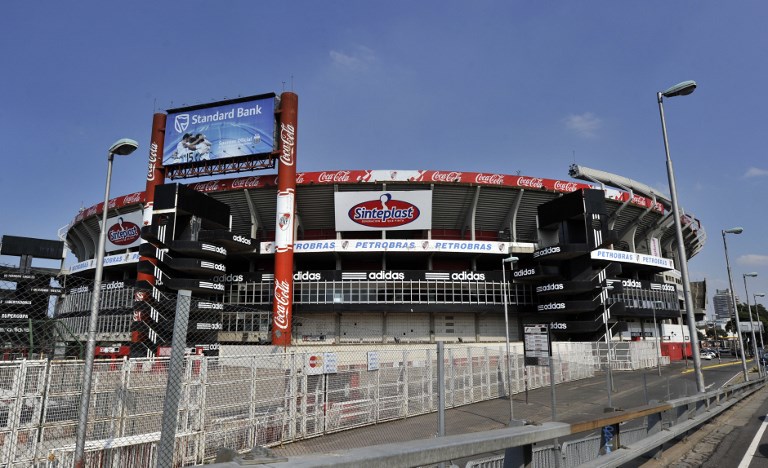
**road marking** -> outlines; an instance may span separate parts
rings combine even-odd
[[[768,415],[766,415],[758,431],[752,441],[738,467],[739,468],[748,468],[756,452],[762,436],[768,424]]]

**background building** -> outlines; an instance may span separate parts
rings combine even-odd
[[[734,311],[732,298],[730,289],[717,289],[713,298],[713,304],[715,316],[716,319],[729,320],[734,316]],[[738,294],[735,299],[738,301]]]

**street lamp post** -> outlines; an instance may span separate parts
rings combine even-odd
[[[676,237],[679,264],[683,289],[694,364],[694,369],[698,392],[705,392],[706,388],[704,382],[698,345],[694,311],[689,279],[687,261],[681,223],[681,217],[678,205],[675,180],[669,148],[663,105],[663,98],[688,95],[694,91],[697,85],[694,81],[685,81],[656,94],[660,114],[666,157],[666,163],[674,221],[675,221]]]
[[[765,297],[765,293],[754,293],[753,296],[753,302],[755,303],[756,311],[756,316],[759,324],[761,351],[761,359],[762,357],[762,353],[764,353],[765,347],[762,330],[763,326],[762,327],[762,322],[759,315],[759,311],[757,301],[757,297]]]
[[[108,152],[108,166],[101,227],[96,254],[96,264],[91,303],[91,308],[83,374],[83,380],[82,393],[79,407],[74,458],[74,467],[79,468],[84,467],[84,451],[87,428],[87,423],[95,353],[96,334],[98,322],[98,316],[100,301],[100,293],[103,270],[108,214],[108,207],[114,155],[128,156],[138,148],[138,143],[130,139],[120,139],[111,146]]]
[[[510,349],[509,327],[508,310],[508,296],[505,269],[506,271],[505,263],[513,263],[519,260],[519,257],[512,256],[502,259],[502,278],[503,300],[505,324],[506,351],[507,383],[509,396],[510,416],[509,425],[512,426],[514,419],[512,392],[511,381],[512,383],[511,374]]]
[[[732,303],[733,310],[735,317],[737,337],[738,339],[742,364],[742,370],[744,375],[745,381],[749,381],[745,353],[741,332],[740,321],[735,296],[727,247],[726,234],[740,234],[743,232],[743,228],[739,227],[735,227],[727,230],[722,230],[722,235],[723,239],[725,256]]]
[[[755,333],[754,328],[754,323],[749,300],[749,295],[747,287],[747,277],[757,277],[758,275],[755,271],[750,273],[744,273],[743,278],[745,290],[745,294],[747,303],[750,321],[750,325],[752,345],[753,354],[758,366],[758,373],[761,377],[763,374],[763,370],[761,366],[761,358],[757,350],[757,342]]]
[[[657,363],[658,375],[661,376],[661,363],[660,365],[661,357],[661,352],[659,338],[659,332],[657,324],[656,315],[656,308],[659,306],[663,306],[663,303],[660,301],[655,301],[653,305],[654,334],[655,341],[657,353]]]
[[[613,290],[614,286],[604,283],[601,292],[603,308],[603,317],[605,329],[604,337],[606,345],[606,379],[608,402],[608,407],[613,408],[612,399],[612,392],[615,391],[612,371],[611,350],[611,343],[612,339],[608,323],[609,315],[609,307],[606,305],[609,291]]]

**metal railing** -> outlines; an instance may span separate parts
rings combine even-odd
[[[550,422],[535,426],[512,427],[488,431],[360,448],[332,454],[291,457],[286,461],[285,466],[308,468],[332,467],[337,468],[350,468],[362,466],[396,466],[401,467],[430,466],[452,460],[476,457],[487,453],[505,451],[504,455],[477,458],[467,463],[468,468],[493,468],[506,466],[505,459],[511,466],[554,467],[615,467],[661,447],[665,443],[695,429],[766,385],[764,378],[697,395],[678,399],[662,404],[639,407],[598,419],[572,424]],[[600,434],[564,443],[558,448],[554,445],[534,447],[534,445],[599,429]],[[622,432],[622,424],[638,420],[646,421],[642,426]],[[213,468],[232,468],[243,466],[236,461],[209,465]],[[274,462],[268,466],[279,467],[282,463]]]

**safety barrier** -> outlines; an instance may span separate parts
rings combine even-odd
[[[674,400],[662,404],[639,407],[594,420],[571,424],[551,422],[535,426],[510,427],[496,430],[367,447],[326,455],[299,456],[288,459],[284,465],[294,468],[352,468],[362,466],[398,466],[407,467],[432,465],[458,459],[469,458],[492,452],[505,451],[505,455],[475,459],[465,466],[473,468],[494,468],[502,466],[531,466],[537,468],[556,466],[563,468],[574,467],[615,467],[658,449],[665,443],[698,427],[764,386],[766,379],[759,379],[721,389]],[[533,446],[548,441],[598,431],[599,436],[590,436],[562,444],[559,450],[553,445],[547,447]],[[210,465],[211,468],[234,468],[242,466],[237,461]],[[623,424],[640,420],[646,423],[626,432],[622,431]],[[275,461],[269,465],[276,468],[284,464]]]

